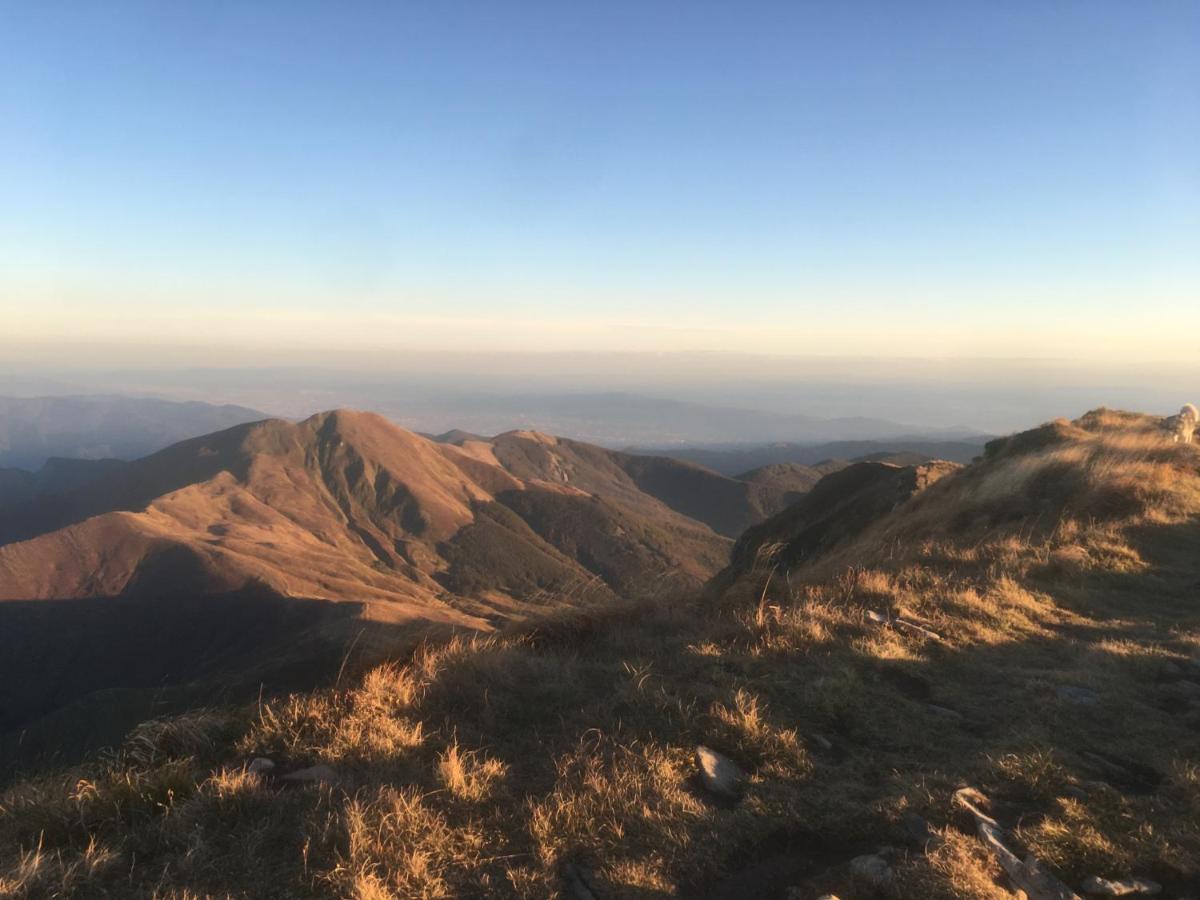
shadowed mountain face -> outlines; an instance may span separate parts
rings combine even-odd
[[[730,569],[723,575],[723,579],[748,572],[767,557],[775,565],[786,570],[824,553],[852,537],[943,477],[962,468],[957,463],[935,461],[926,464],[905,466],[879,462],[858,462],[827,476],[785,510],[747,530],[737,542],[733,551]]]
[[[26,398],[0,397],[0,467],[36,470],[52,457],[91,459],[111,458],[128,459],[138,458],[179,441],[242,423],[266,419],[265,414],[245,407],[194,402],[178,402],[148,398],[112,396],[66,396]]]
[[[349,639],[354,620],[369,625],[367,642],[406,640],[455,628],[482,629],[547,608],[698,587],[727,563],[731,536],[781,508],[807,484],[807,473],[779,472],[742,481],[676,460],[634,456],[532,432],[511,432],[487,441],[463,434],[455,444],[422,438],[372,414],[337,411],[296,424],[268,419],[188,440],[133,462],[52,460],[36,473],[8,470],[0,472],[0,625],[11,640],[0,675],[22,688],[4,701],[9,729],[91,687],[146,687],[201,677],[220,659],[227,674],[244,668],[261,652],[316,630],[332,641]],[[214,628],[203,598],[226,598],[218,604],[223,628]],[[158,656],[164,634],[176,648],[168,667]],[[289,599],[310,613],[278,614]],[[337,604],[337,614],[319,612],[320,601]],[[35,691],[26,676],[40,672]]]
[[[949,440],[932,439],[918,436],[901,436],[884,440],[846,440],[824,443],[770,443],[739,445],[714,445],[632,448],[628,452],[660,455],[693,462],[718,472],[730,475],[779,464],[803,465],[828,473],[830,464],[837,468],[849,461],[873,461],[909,465],[917,464],[933,459],[942,459],[965,464],[982,454],[987,437],[981,436]]]

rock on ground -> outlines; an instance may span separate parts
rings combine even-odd
[[[1091,876],[1082,884],[1082,890],[1087,894],[1099,896],[1155,895],[1161,892],[1162,888],[1159,884],[1148,879],[1133,877],[1121,880],[1110,880],[1101,878],[1097,876]]]
[[[698,745],[695,752],[696,760],[704,787],[713,794],[728,798],[736,798],[740,796],[745,779],[745,773],[729,758],[703,745]]]

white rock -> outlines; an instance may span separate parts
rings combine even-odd
[[[694,753],[704,787],[712,793],[729,798],[739,797],[746,775],[733,761],[721,754],[703,745],[698,745]]]
[[[893,622],[893,626],[908,633],[918,635],[939,642],[943,640],[942,636],[938,633],[927,627],[912,621],[898,617]]]
[[[1008,876],[1018,891],[1030,900],[1077,900],[1077,895],[1054,876],[1043,868],[1037,858],[1030,854],[1022,861],[1005,843],[1007,835],[995,820],[982,810],[989,805],[986,796],[974,788],[966,787],[954,792],[954,802],[968,811],[976,822],[977,835]]]
[[[1082,890],[1088,894],[1101,896],[1155,895],[1161,892],[1162,886],[1155,882],[1148,879],[1133,877],[1121,880],[1108,880],[1095,876],[1091,876],[1082,884]]]

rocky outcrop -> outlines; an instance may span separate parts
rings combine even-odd
[[[865,528],[941,478],[961,468],[957,463],[935,461],[918,466],[898,466],[886,463],[860,462],[822,478],[809,493],[782,512],[747,530],[735,545],[730,566],[716,580],[717,587],[725,587],[763,562],[785,570],[803,564],[862,532]]]

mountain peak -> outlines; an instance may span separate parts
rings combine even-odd
[[[560,443],[560,439],[553,435],[534,430],[526,430],[519,429],[506,432],[496,436],[495,440],[500,441],[507,439],[515,439],[529,441],[546,446],[556,446]]]

